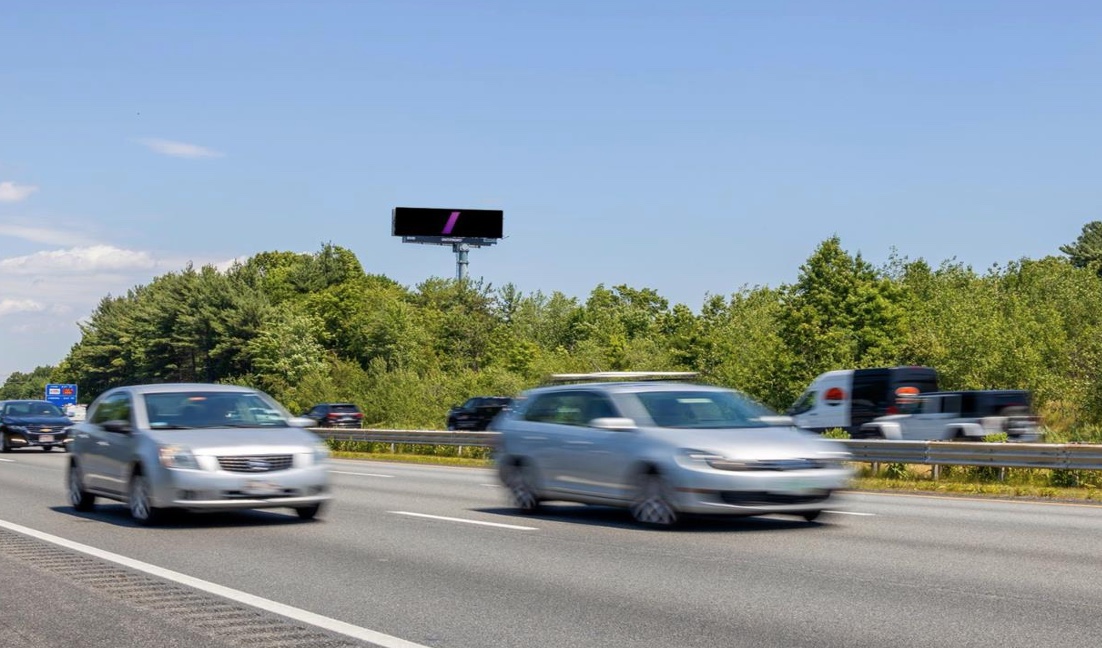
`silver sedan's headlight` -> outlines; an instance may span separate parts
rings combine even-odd
[[[710,465],[716,461],[723,461],[724,457],[720,454],[703,450],[685,448],[678,450],[676,458],[679,464],[691,466]]]
[[[159,447],[159,460],[162,465],[168,468],[179,469],[200,469],[199,465],[195,457],[187,447],[175,445],[168,445]]]

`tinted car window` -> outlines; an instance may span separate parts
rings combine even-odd
[[[4,406],[3,413],[6,416],[62,416],[64,415],[59,408],[47,401],[33,401],[29,402],[19,402],[9,403]]]
[[[348,413],[353,413],[358,412],[357,406],[353,404],[337,404],[332,406],[331,410],[335,412]]]
[[[584,425],[588,420],[585,416],[585,410],[588,403],[587,393],[582,392],[557,392],[536,397],[523,414],[525,419],[531,421],[572,425]]]
[[[283,411],[253,392],[174,392],[170,393],[152,393],[143,395],[151,428],[174,428],[287,426],[286,418]]]
[[[732,428],[759,427],[763,425],[761,418],[775,415],[771,410],[734,392],[712,391],[681,391],[659,392],[639,392],[637,396],[656,426],[671,428]]]
[[[91,418],[92,424],[102,425],[105,421],[120,420],[129,422],[131,412],[130,399],[127,394],[117,394],[108,397],[99,404]]]

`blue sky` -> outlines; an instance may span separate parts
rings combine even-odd
[[[0,16],[0,360],[0,376],[60,361],[79,338],[77,324],[106,293],[116,294],[187,264],[223,263],[267,250],[316,251],[327,241],[353,249],[365,268],[412,287],[430,276],[454,276],[455,256],[446,248],[402,244],[389,234],[393,206],[504,209],[506,240],[471,253],[472,277],[584,298],[597,284],[646,287],[697,310],[708,294],[729,294],[744,286],[794,282],[800,265],[821,241],[837,233],[846,249],[882,264],[892,251],[936,264],[953,258],[982,270],[995,263],[1054,254],[1099,215],[1098,151],[1102,150],[1102,5],[1094,2],[798,2],[494,1],[296,2],[218,1],[48,2],[8,0]]]

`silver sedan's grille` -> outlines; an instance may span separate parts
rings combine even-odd
[[[218,461],[222,470],[233,472],[256,473],[270,472],[284,470],[291,468],[293,461],[293,455],[250,455],[248,456],[219,456]]]

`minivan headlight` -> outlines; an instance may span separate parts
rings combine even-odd
[[[185,447],[176,445],[169,445],[159,447],[159,460],[162,465],[168,468],[179,469],[199,469],[198,463],[195,457],[189,449]]]

